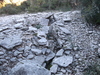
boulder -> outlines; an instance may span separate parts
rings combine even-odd
[[[51,75],[50,71],[49,71],[40,65],[35,61],[29,60],[24,60],[22,61],[18,63],[16,63],[18,64],[14,66],[9,73],[12,73],[12,75]]]

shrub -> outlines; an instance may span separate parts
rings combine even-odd
[[[16,7],[22,11],[26,11],[24,10],[29,9],[27,8],[31,6],[30,5],[29,1],[26,1],[24,2],[19,6]]]
[[[16,14],[20,12],[22,10],[18,10],[15,5],[7,4],[9,5],[7,5],[4,7],[0,9],[0,14]]]
[[[28,10],[28,8],[30,5],[28,1],[23,2],[20,6],[17,6],[13,4],[8,4],[4,7],[0,9],[0,14],[17,14],[24,11],[25,12],[27,8]]]
[[[82,14],[85,18],[86,22],[90,25],[100,25],[100,4],[99,0],[81,0],[82,8]]]
[[[32,12],[39,12],[43,11],[42,8],[41,8],[37,6],[32,6],[34,7],[29,7],[27,10],[27,11]]]

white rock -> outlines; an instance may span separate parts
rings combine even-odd
[[[98,48],[98,52],[100,55],[100,48]]]
[[[37,30],[37,28],[30,26],[28,31],[32,31],[36,32]]]
[[[39,64],[37,64],[39,63],[34,60],[22,60],[24,61],[19,61],[21,62],[17,63],[17,65],[16,65],[11,69],[11,73],[14,75],[51,75],[51,72],[46,69]],[[9,73],[9,75],[10,75],[10,74]]]
[[[49,26],[42,26],[44,27],[40,28],[40,30],[45,32],[47,35],[49,28]]]
[[[50,54],[51,50],[49,49],[47,49],[46,53],[49,54]]]
[[[25,19],[19,19],[15,21],[18,23],[23,22],[24,22]]]
[[[55,23],[59,26],[64,27],[65,25],[63,23],[59,22]]]
[[[100,44],[97,45],[100,47]]]
[[[62,56],[64,51],[65,50],[61,49],[56,53],[56,56]]]
[[[79,58],[80,57],[79,54],[75,54],[75,58]]]
[[[57,38],[57,41],[60,46],[61,47],[62,47],[63,41],[61,39]]]
[[[20,52],[16,50],[14,53],[14,56],[17,56],[23,52]]]
[[[78,46],[76,46],[73,48],[75,51],[79,49]]]
[[[4,53],[5,52],[0,52],[0,55],[3,55]]]
[[[22,44],[22,40],[20,35],[10,35],[6,37],[2,40],[0,40],[0,46],[1,46],[7,49],[12,49],[14,47]]]
[[[53,57],[54,59],[55,53],[51,52],[46,58],[46,61],[48,61],[52,59]]]
[[[66,22],[71,22],[72,19],[69,17],[65,18],[63,18],[63,21]]]
[[[34,58],[34,55],[30,54],[32,55],[28,55],[27,58],[30,59]]]
[[[71,56],[65,56],[64,54],[64,56],[56,58],[54,58],[53,63],[60,65],[58,66],[66,67],[73,62],[73,57]]]
[[[17,23],[19,24],[15,24],[14,27],[17,29],[19,29],[23,27],[23,23]]]
[[[66,71],[63,67],[61,70],[62,73],[66,73]]]
[[[70,55],[70,51],[65,51],[64,53],[68,55],[69,53]]]
[[[40,31],[40,29],[37,33],[37,35],[39,38],[46,37],[46,35],[44,31]]]
[[[1,32],[10,28],[7,26],[5,27],[0,27],[0,32]]]
[[[49,21],[48,19],[42,18],[40,24],[41,25],[47,26]]]
[[[66,75],[69,75],[67,72]]]
[[[12,62],[16,62],[17,58],[16,60],[16,57],[14,57],[9,60]]]
[[[37,55],[41,54],[43,52],[39,49],[31,49],[31,51]]]
[[[47,50],[45,47],[43,50],[42,48],[42,54],[45,55]]]
[[[72,50],[72,46],[70,42],[68,43],[63,45],[63,49],[66,50]]]
[[[35,56],[34,60],[35,60],[41,65],[45,62],[45,58],[47,58],[43,55],[39,55],[41,56]]]
[[[89,34],[92,34],[94,32],[92,31],[88,31]]]
[[[57,74],[54,75],[63,75],[62,71],[61,73]]]
[[[54,64],[50,69],[51,73],[56,73],[58,68],[58,65]]]
[[[47,43],[47,39],[45,38],[40,38],[42,39],[38,40],[39,45],[46,45]]]
[[[80,14],[82,12],[80,11],[73,11],[72,14]]]
[[[61,31],[62,31],[67,34],[71,34],[71,32],[67,29],[63,27],[60,27]]]

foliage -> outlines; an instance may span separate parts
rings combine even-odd
[[[73,4],[75,5],[76,4],[71,2],[74,1],[74,0],[28,0],[24,2],[19,6],[17,6],[12,3],[12,4],[7,5],[4,7],[0,9],[0,13],[3,14],[1,13],[8,14],[16,14],[22,12],[28,11],[29,12],[37,12],[41,11],[39,12],[46,10],[44,11],[51,10],[60,10],[65,11],[69,10],[74,7]],[[11,1],[13,0],[9,0]],[[76,1],[78,0],[75,0]]]
[[[100,65],[96,64],[90,64],[92,65],[88,66],[89,67],[85,69],[83,74],[86,75],[100,75]]]
[[[27,1],[24,2],[19,6],[16,7],[21,10],[22,11],[23,11],[27,10],[30,5],[31,4]]]
[[[94,25],[92,24],[96,25],[100,25],[100,4],[99,0],[81,0],[82,8],[82,14],[85,18],[85,19],[90,26],[91,24]]]
[[[0,9],[0,14],[18,14],[16,13],[20,12],[20,9],[19,11],[15,5],[7,4],[9,5],[7,5],[4,7]]]
[[[4,8],[3,6],[0,10],[0,14],[18,14],[18,13],[26,11],[26,8],[27,10],[30,5],[29,2],[23,2],[22,5],[18,6],[17,6],[13,4],[7,4]]]

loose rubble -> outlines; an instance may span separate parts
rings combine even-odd
[[[100,31],[94,28],[88,27],[84,21],[82,19],[80,11],[70,11],[66,12],[46,12],[30,14],[12,15],[8,16],[0,17],[0,75],[32,75],[33,72],[34,74],[35,75],[82,75],[82,73],[84,70],[88,65],[88,63],[95,62],[100,58]]]

